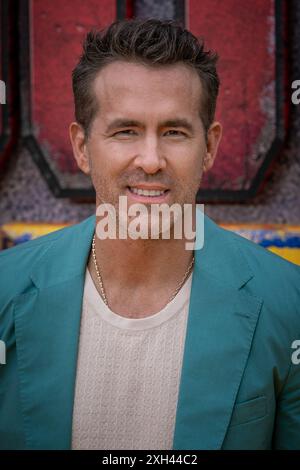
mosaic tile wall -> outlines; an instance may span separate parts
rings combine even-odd
[[[286,146],[284,151],[274,166],[271,176],[267,182],[263,191],[251,203],[243,204],[206,204],[205,209],[206,213],[218,222],[231,223],[247,222],[260,223],[279,223],[300,224],[300,106],[291,105],[291,122]],[[92,214],[95,208],[93,204],[79,203],[66,199],[58,199],[54,197],[32,161],[29,152],[20,144],[10,162],[10,166],[0,184],[0,225],[13,221],[76,222],[82,220]],[[291,4],[292,15],[290,15],[289,32],[292,43],[290,70],[290,84],[293,80],[300,79],[300,2],[293,0]],[[165,18],[172,18],[174,11],[173,1],[141,0],[136,3],[136,15],[145,17],[149,16]]]

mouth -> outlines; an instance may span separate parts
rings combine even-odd
[[[146,187],[135,187],[127,186],[127,191],[132,198],[139,202],[145,202],[143,203],[154,202],[158,203],[161,202],[165,202],[166,198],[170,191],[169,189],[161,188],[157,186],[150,187],[144,188]]]

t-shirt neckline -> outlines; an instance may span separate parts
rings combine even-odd
[[[136,330],[142,330],[155,327],[167,321],[183,309],[189,300],[192,281],[193,269],[184,284],[173,299],[164,307],[158,312],[144,318],[128,318],[120,315],[112,311],[105,303],[97,289],[87,266],[86,270],[85,283],[85,288],[84,296],[85,300],[102,319],[114,326],[125,329]]]

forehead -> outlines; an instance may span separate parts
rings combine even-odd
[[[122,61],[116,61],[104,67],[97,75],[93,85],[95,96],[99,104],[100,115],[104,116],[122,112],[141,113],[149,115],[159,115],[173,113],[183,113],[198,116],[200,100],[202,95],[202,86],[198,75],[196,71],[184,64],[179,63],[174,65],[152,66]]]

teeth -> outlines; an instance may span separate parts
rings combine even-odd
[[[133,193],[138,195],[147,196],[159,196],[163,194],[164,194],[165,191],[155,190],[145,190],[137,188],[130,188]]]

